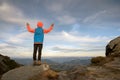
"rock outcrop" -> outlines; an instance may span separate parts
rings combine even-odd
[[[120,58],[116,57],[111,57],[114,59],[108,59],[108,57],[97,57],[92,60],[94,60],[91,64],[93,65],[85,66],[81,66],[77,67],[79,66],[73,68],[73,69],[66,71],[64,71],[56,72],[50,69],[49,65],[45,64],[43,64],[39,66],[23,66],[9,71],[3,75],[1,80],[120,80]],[[105,59],[105,63],[104,61]],[[101,60],[102,59],[104,60]]]
[[[64,71],[60,72],[59,79],[60,80],[120,80],[120,58],[116,57],[118,58],[114,57],[114,59],[112,56],[112,59],[105,57],[96,57],[92,60],[95,60],[90,64],[92,65],[86,66],[80,66],[71,70],[70,70],[66,72]]]
[[[20,66],[21,65],[15,62],[15,61],[11,59],[7,56],[4,56],[0,54],[0,75],[1,75],[6,72],[10,70]]]
[[[116,38],[111,41],[110,42],[106,47],[106,56],[108,57],[103,57],[101,56],[95,57],[91,59],[91,63],[90,65],[85,67],[79,66],[79,67],[69,71],[70,72],[65,72],[61,73],[60,78],[60,80],[120,80],[120,37],[118,37]]]
[[[120,58],[116,57],[114,57],[114,60],[103,65],[106,66],[104,67],[111,69],[115,71],[119,71],[119,75],[120,73]]]
[[[44,80],[48,80],[49,78],[53,78],[53,79],[58,77],[58,74],[55,72],[51,70],[50,69],[49,65],[45,64],[43,64],[39,66],[31,66],[33,65],[29,66],[23,66],[9,71],[2,76],[1,80],[37,80],[35,79]]]
[[[110,41],[106,47],[106,56],[114,56],[118,57],[119,56],[120,58],[120,37],[118,37]]]

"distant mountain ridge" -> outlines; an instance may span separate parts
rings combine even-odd
[[[89,65],[90,63],[90,59],[81,59],[83,60],[79,59],[74,59],[76,60],[73,60],[62,63],[63,64],[75,65],[79,65],[77,64],[82,65]]]
[[[45,63],[49,64],[53,70],[61,71],[62,70],[68,70],[74,68],[74,67],[82,65],[82,66],[85,65],[89,65],[90,63],[90,57],[85,58],[81,57],[83,58],[75,57],[77,58],[73,57],[74,58],[70,57],[66,58],[68,57],[61,58],[62,61],[60,63],[60,57],[58,62],[56,59],[59,59],[57,58],[53,59],[53,57],[51,58],[42,59],[42,62]],[[22,59],[17,59],[16,57],[15,61],[24,65],[31,65],[32,63],[32,59],[28,58]],[[67,59],[69,58],[69,60],[63,60],[64,58]]]
[[[58,64],[56,63],[60,64],[64,64],[72,62],[71,61],[76,63],[73,64],[77,64],[80,63],[78,64],[84,65],[88,65],[90,63],[90,59],[93,57],[57,57],[59,58],[55,57],[51,57],[47,58],[42,58],[42,62],[47,62],[49,64]],[[33,62],[32,58],[13,58],[15,61],[24,65],[27,65],[32,64],[32,60]],[[79,63],[77,63],[77,62],[78,62]]]

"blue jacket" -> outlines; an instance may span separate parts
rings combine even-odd
[[[35,30],[34,37],[34,43],[43,43],[44,37],[44,32],[42,28],[41,27],[37,27]]]

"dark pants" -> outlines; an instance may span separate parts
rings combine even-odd
[[[36,60],[36,55],[38,50],[38,60],[42,61],[41,60],[41,57],[43,44],[34,44],[34,48],[33,55],[33,60]]]

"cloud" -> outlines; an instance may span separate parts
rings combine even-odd
[[[88,35],[80,36],[82,35],[76,36],[75,36],[64,31],[62,33],[64,37],[64,39],[65,39],[72,42],[74,41],[75,42],[94,42],[92,43],[99,42],[103,42],[103,41],[107,42],[109,39],[106,37],[101,37],[99,36],[95,37],[91,37]]]
[[[103,28],[108,28],[109,26],[109,28],[113,27],[111,28],[116,27],[118,28],[120,25],[119,20],[120,14],[119,16],[120,10],[116,7],[114,7],[110,8],[112,7],[109,8],[104,10],[100,10],[96,12],[92,13],[94,14],[89,15],[82,20],[82,23],[86,24],[92,27]]]
[[[23,14],[22,13],[19,9],[14,7],[15,6],[9,5],[9,4],[4,2],[4,4],[3,2],[1,6],[0,4],[0,13],[1,11],[0,16],[1,20],[3,20],[9,22],[21,23],[24,22],[24,19],[21,18],[23,18]]]
[[[75,33],[75,36],[73,31],[73,35],[71,32],[61,31],[63,32],[58,32],[52,33],[46,36],[45,37],[45,42],[52,42],[50,43],[56,42],[68,44],[68,43],[71,44],[69,43],[80,44],[82,43],[91,44],[89,43],[94,44],[101,43],[102,44],[107,42],[111,40],[112,37],[102,36],[97,36],[93,37],[89,35],[84,35],[86,34],[82,35],[77,33],[77,36]],[[47,41],[48,40],[50,41]]]
[[[1,43],[0,46],[0,54],[2,54],[12,56],[14,54],[12,53],[16,53],[17,47],[18,49],[18,46],[12,45],[8,43]],[[12,54],[12,55],[10,54],[11,52]],[[19,47],[19,48],[20,48],[21,47]]]
[[[64,8],[63,9],[63,4],[59,3],[52,2],[54,3],[50,4],[48,4],[50,5],[46,7],[51,11],[56,12],[57,12],[57,13],[62,11]]]
[[[31,57],[32,55],[31,56],[32,49],[29,47],[25,47],[22,43],[22,46],[17,44],[20,44],[18,43],[6,42],[2,42],[0,45],[0,54],[6,55],[10,57],[20,57],[18,58],[22,57],[21,58],[27,57]],[[28,45],[27,43],[26,45]]]
[[[45,42],[48,42],[45,44],[48,44],[48,46],[52,47],[56,47],[57,46],[61,48],[59,49],[65,50],[63,49],[69,48],[68,50],[72,51],[70,50],[77,48],[76,51],[79,50],[83,51],[98,50],[98,51],[103,49],[105,47],[106,43],[108,43],[111,39],[113,37],[99,36],[94,37],[87,35],[77,35],[79,34],[75,35],[74,35],[70,32],[71,33],[63,31],[62,32],[56,33],[52,33],[46,36],[45,37]],[[53,44],[51,44],[49,43],[53,43]],[[58,43],[56,44],[54,44],[54,43]],[[53,45],[55,46],[52,46]]]
[[[6,43],[1,43],[0,46],[1,51],[2,49],[9,48],[10,49],[11,48],[12,49],[17,47],[10,45]]]
[[[74,48],[76,47],[71,48],[73,47],[65,47],[58,45],[60,46],[55,46],[51,48],[52,52],[51,54],[57,57],[58,56],[68,56],[66,57],[72,56],[76,56],[74,57],[81,56],[99,56],[97,55],[101,56],[105,56],[105,51],[104,47],[100,46],[102,47],[97,47],[96,45],[96,48],[94,48],[95,46],[94,44],[94,47],[87,48],[82,48],[78,47]],[[91,46],[93,46],[92,44]],[[49,55],[49,54],[48,53],[48,55]]]
[[[28,32],[26,28],[25,29],[26,24],[25,24],[26,22],[30,23],[30,24],[32,28],[36,28],[36,25],[39,20],[38,19],[34,19],[26,18],[24,13],[23,15],[22,9],[21,11],[18,7],[17,9],[17,7],[5,2],[3,2],[2,4],[1,2],[0,9],[0,21],[4,21],[0,24],[4,24],[2,25],[1,26],[1,31],[0,29],[1,34],[0,36],[1,40],[8,43],[12,43],[17,44],[15,43],[19,44],[17,43],[21,44],[22,43],[27,39],[28,41],[28,39],[30,40],[31,36],[34,36],[29,33]],[[45,26],[48,25],[48,21],[45,19],[41,19],[41,22],[42,20],[45,24],[46,22]],[[29,36],[30,38],[28,38]]]
[[[11,35],[8,37],[8,35],[6,35],[7,37],[1,37],[1,40],[0,41],[1,43],[4,43],[0,45],[2,47],[4,48],[7,49],[10,46],[12,48],[12,47],[16,47],[17,48],[17,47],[26,47],[29,48],[28,46],[30,45],[28,43],[30,43],[31,42],[32,43],[33,42],[33,34],[26,31],[26,32],[23,32],[18,34]],[[3,45],[3,44],[5,44]],[[6,48],[5,47],[6,47]]]
[[[25,26],[25,23],[28,22],[33,26],[36,26],[36,24],[39,20],[34,18],[32,20],[29,16],[29,18],[26,17],[24,13],[23,13],[21,9],[20,9],[15,6],[11,5],[8,3],[4,3],[6,2],[2,3],[2,5],[0,5],[0,20],[4,21],[5,22],[11,23],[23,26]],[[42,21],[47,24],[48,23],[46,19],[41,18],[40,20]]]
[[[73,17],[68,15],[65,15],[57,17],[57,19],[60,23],[61,24],[71,24],[76,23],[77,19],[76,21],[76,18]]]
[[[33,44],[32,43],[33,41],[32,36],[33,38],[32,34],[29,33],[28,35],[28,32],[24,32],[26,33],[17,34],[19,35],[12,36],[7,40],[1,42],[1,41],[0,39],[1,44],[0,42],[0,54],[6,55],[10,57],[16,57],[23,58],[27,57],[25,58],[32,57],[32,55],[31,55],[33,51],[31,50],[33,50],[32,46]]]
[[[28,41],[32,41],[33,40],[32,37],[33,39],[33,34],[28,32],[22,32],[22,33],[12,36],[7,40],[7,42],[15,44],[20,44],[24,43]]]
[[[63,31],[61,32],[52,34],[52,33],[46,36],[45,37],[45,41],[49,43],[45,43],[49,45],[44,45],[46,46],[45,50],[52,50],[51,51],[51,53],[56,53],[56,55],[62,53],[67,56],[66,52],[67,53],[69,53],[71,55],[75,54],[78,55],[83,55],[83,53],[87,55],[93,56],[96,55],[104,55],[105,47],[107,43],[111,40],[111,37],[100,36],[94,37],[86,35],[74,35],[70,32],[71,33]],[[102,54],[97,54],[97,53],[101,53]],[[56,43],[58,44],[53,44]],[[46,51],[48,52],[50,51]],[[89,54],[90,53],[92,54]]]
[[[52,12],[54,13],[58,13],[56,14],[67,12],[66,7],[67,9],[70,5],[71,7],[71,4],[72,0],[56,0],[50,1],[48,0],[45,4],[46,8]]]
[[[53,47],[52,49],[53,51],[57,51],[65,53],[74,53],[78,52],[76,53],[85,52],[90,52],[99,51],[103,51],[105,49],[101,47],[102,48],[92,48],[86,49],[74,48],[69,48],[65,47],[67,48],[59,47],[55,46],[57,47]]]
[[[95,22],[95,21],[100,19],[103,15],[105,15],[107,11],[105,10],[101,11],[100,11],[90,16],[86,17],[83,21],[83,23],[86,23],[91,22],[89,23],[94,22]]]

